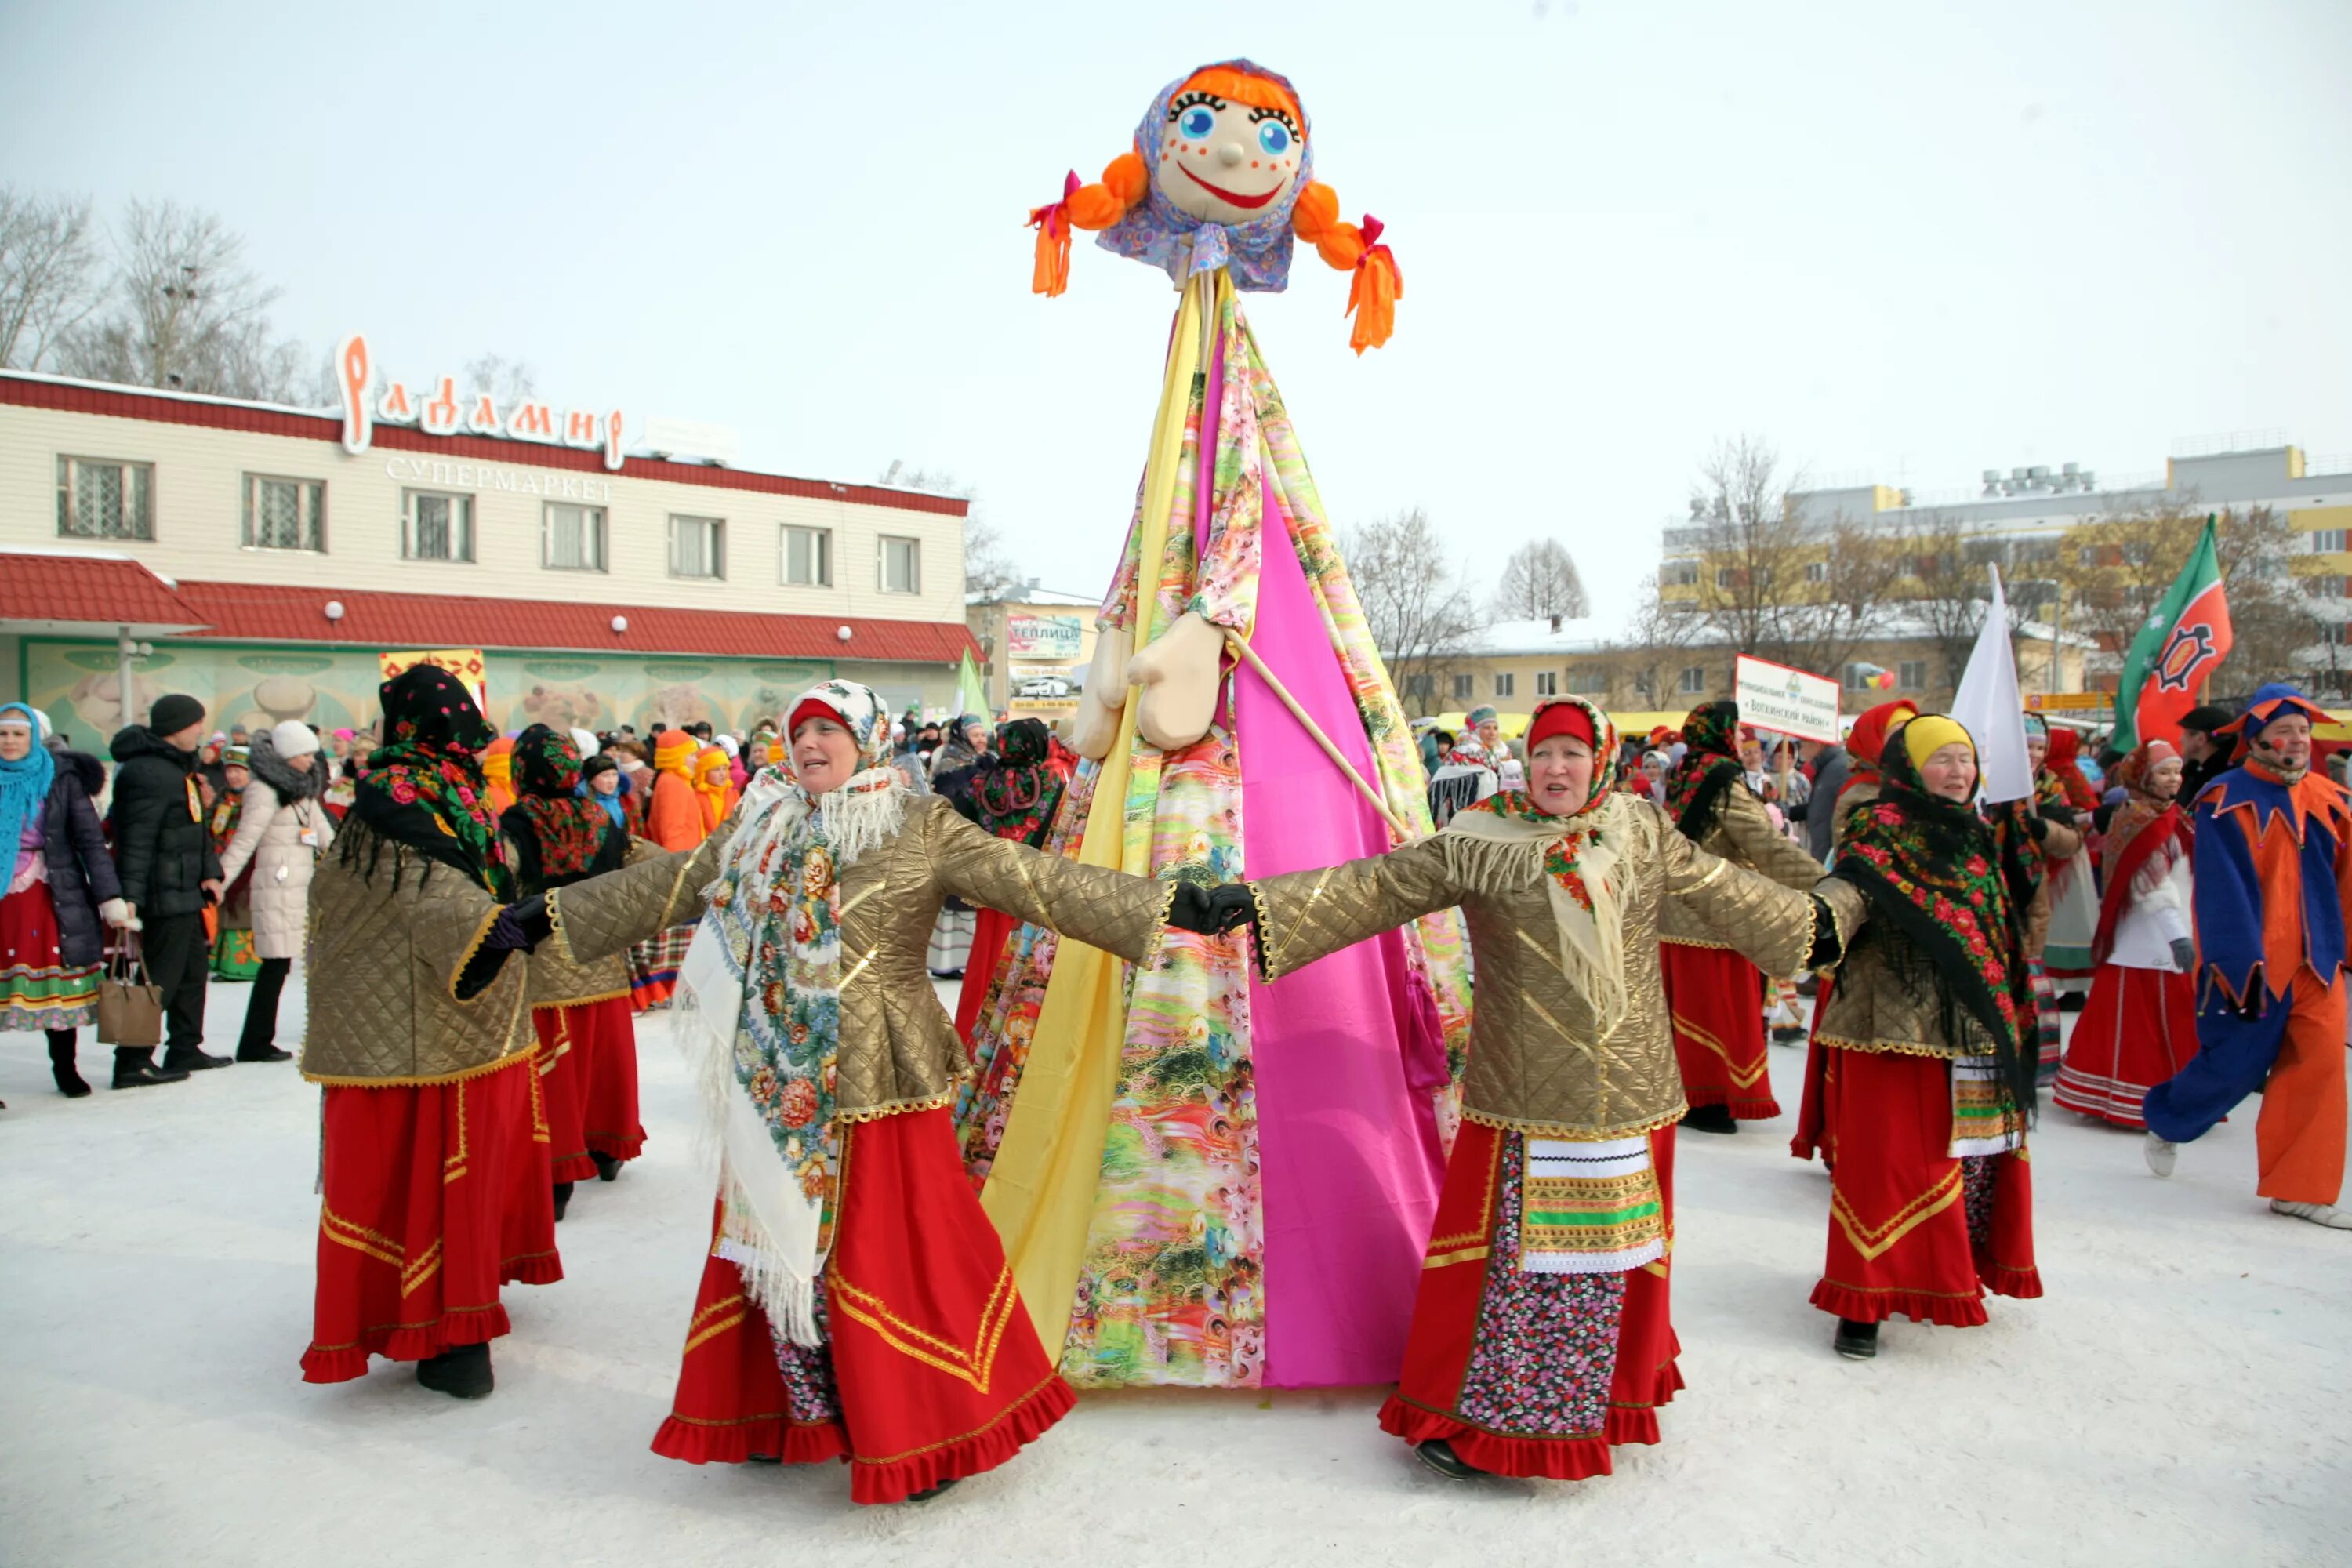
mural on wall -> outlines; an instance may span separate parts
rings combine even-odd
[[[778,717],[789,698],[835,672],[826,661],[614,658],[490,652],[487,657],[489,718],[500,730],[516,731],[534,722],[603,731],[628,722],[643,733],[656,727],[708,721],[719,729],[743,731]],[[134,676],[134,711],[140,715],[165,692],[184,692],[205,702],[212,727],[262,727],[291,718],[327,731],[341,727],[366,730],[375,720],[380,651],[371,648],[262,648],[171,644],[139,662]],[[116,653],[110,645],[29,638],[23,644],[27,698],[79,742],[100,744],[118,728]],[[919,688],[899,679],[888,684],[912,697],[934,684],[951,685],[951,671]]]

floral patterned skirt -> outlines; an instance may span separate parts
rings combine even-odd
[[[0,1031],[28,1032],[72,1029],[94,1021],[100,966],[67,964],[62,961],[59,931],[49,889],[46,881],[36,880],[0,900]]]
[[[1449,1163],[1435,1229],[1427,1250],[1399,1386],[1380,1413],[1383,1429],[1412,1443],[1444,1438],[1463,1459],[1487,1471],[1511,1476],[1573,1479],[1611,1473],[1612,1445],[1659,1441],[1656,1411],[1682,1386],[1670,1317],[1670,1257],[1622,1273],[1546,1274],[1520,1268],[1519,1237],[1526,1153],[1522,1134],[1465,1121]],[[1672,1235],[1673,1127],[1650,1133],[1651,1151]]]

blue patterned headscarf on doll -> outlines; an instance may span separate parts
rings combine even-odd
[[[1313,179],[1314,145],[1303,102],[1299,106],[1299,166],[1296,176],[1276,200],[1256,217],[1241,224],[1213,223],[1185,212],[1170,201],[1157,184],[1172,101],[1199,71],[1171,80],[1157,95],[1138,127],[1134,143],[1151,176],[1144,200],[1096,239],[1101,248],[1160,267],[1180,286],[1192,275],[1229,266],[1235,288],[1248,291],[1280,292],[1286,289],[1294,249],[1292,213],[1299,195]],[[1287,79],[1238,58],[1201,68],[1234,70],[1276,82],[1297,102],[1297,92]]]

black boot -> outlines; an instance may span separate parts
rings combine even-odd
[[[558,1222],[563,1220],[573,1191],[574,1184],[567,1182],[554,1184],[552,1187],[554,1216]]]
[[[1444,1439],[1431,1439],[1414,1446],[1413,1454],[1423,1465],[1439,1474],[1452,1479],[1469,1480],[1483,1478],[1490,1473],[1463,1459]]]
[[[116,1089],[156,1084],[173,1083],[185,1079],[189,1074],[185,1069],[156,1066],[152,1056],[152,1049],[118,1048],[110,1087]]]
[[[495,1386],[488,1342],[483,1342],[454,1349],[417,1363],[416,1380],[425,1387],[462,1399],[478,1399],[488,1396]]]
[[[79,1074],[77,1061],[77,1031],[69,1029],[47,1030],[49,1055],[55,1082],[59,1092],[68,1098],[82,1098],[91,1093],[91,1087]]]
[[[1875,1322],[1864,1322],[1841,1318],[1833,1340],[1833,1348],[1839,1355],[1854,1361],[1874,1359],[1878,1344],[1879,1324]]]
[[[1690,1107],[1679,1124],[1689,1131],[1711,1133],[1730,1134],[1738,1132],[1738,1123],[1727,1106],[1714,1105],[1702,1107]]]
[[[909,1503],[920,1503],[931,1500],[957,1484],[959,1479],[951,1478],[939,1482],[929,1488],[909,1493],[904,1500]]]
[[[620,1173],[622,1162],[608,1154],[592,1150],[589,1154],[596,1168],[599,1181],[608,1183],[615,1181]]]

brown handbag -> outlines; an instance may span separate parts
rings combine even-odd
[[[131,1048],[157,1047],[163,1039],[163,987],[150,979],[136,934],[125,931],[122,942],[112,952],[100,984],[97,1005],[97,1034],[100,1043]]]

